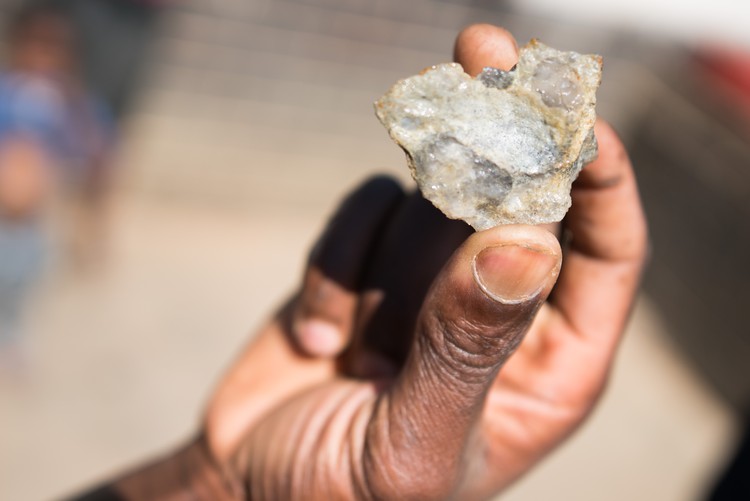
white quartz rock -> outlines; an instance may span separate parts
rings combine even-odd
[[[420,74],[398,82],[375,104],[376,114],[394,139],[405,151],[412,174],[424,196],[449,217],[464,220],[479,231],[501,224],[538,224],[561,221],[570,206],[571,185],[584,165],[597,157],[597,146],[594,134],[596,91],[601,79],[602,57],[558,51],[534,40],[520,50],[519,63],[509,72],[489,67],[473,79],[456,63],[441,64],[427,69]]]

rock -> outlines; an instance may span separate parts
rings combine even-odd
[[[487,67],[475,79],[467,75],[459,64],[451,63],[430,67],[420,74],[398,82],[375,104],[376,114],[393,138],[406,153],[410,170],[424,196],[449,217],[464,220],[479,231],[501,224],[540,224],[560,221],[571,205],[570,186],[584,165],[597,157],[597,146],[594,134],[596,91],[601,79],[602,57],[558,51],[533,40],[521,49],[518,64],[510,72]]]

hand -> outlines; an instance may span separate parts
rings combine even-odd
[[[504,489],[573,431],[590,411],[602,388],[635,295],[646,252],[646,227],[629,161],[619,141],[610,128],[601,122],[596,128],[601,157],[584,169],[572,192],[573,206],[563,225],[570,238],[563,266],[561,248],[551,232],[531,226],[504,226],[474,234],[462,223],[447,221],[418,196],[405,196],[394,183],[379,178],[355,193],[341,209],[311,257],[301,291],[259,335],[228,374],[208,408],[202,440],[195,446],[204,452],[213,471],[204,475],[217,490],[228,485],[243,486],[249,499],[484,499]],[[472,26],[459,35],[455,55],[470,74],[485,66],[512,67],[517,56],[516,44],[507,32],[490,26]],[[227,499],[242,497],[241,489],[225,489]],[[125,479],[121,491],[132,494],[134,486]]]

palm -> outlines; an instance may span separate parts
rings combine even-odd
[[[580,342],[570,341],[571,334],[559,318],[554,318],[553,307],[545,305],[526,339],[498,375],[490,391],[483,418],[493,471],[505,471],[508,477],[506,481],[512,480],[563,439],[585,416],[602,386],[603,379],[600,373],[580,361],[587,358],[587,347]],[[508,465],[513,465],[515,471],[508,471]]]

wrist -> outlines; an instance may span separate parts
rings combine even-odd
[[[203,440],[198,439],[169,456],[154,462],[118,480],[113,486],[115,491],[126,501],[163,501],[187,499],[194,501],[242,501],[246,499],[242,482],[236,473],[216,463],[206,448]]]

